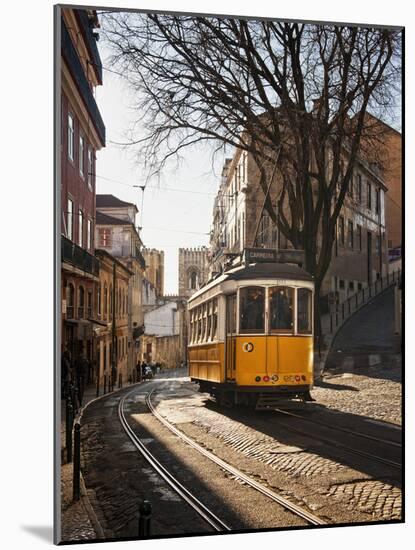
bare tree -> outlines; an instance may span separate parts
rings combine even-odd
[[[276,180],[280,189],[276,209],[269,196],[264,205],[273,222],[294,246],[305,251],[305,267],[315,278],[317,306],[323,279],[330,264],[337,222],[361,148],[361,136],[365,134],[365,144],[378,134],[379,127],[372,133],[367,112],[383,115],[394,106],[400,83],[400,30],[328,24],[318,25],[212,17],[120,13],[105,16],[104,34],[112,50],[112,62],[124,75],[137,94],[137,124],[142,136],[139,140],[132,134],[130,143],[138,146],[151,175],[157,173],[170,157],[179,155],[188,146],[208,141],[219,147],[225,144],[248,151],[258,166],[261,188],[266,193],[273,168],[277,162]]]

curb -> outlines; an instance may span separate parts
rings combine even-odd
[[[99,521],[88,496],[83,476],[81,471],[80,479],[81,499],[87,514],[94,530],[97,536],[97,539],[105,539],[106,537],[103,529]]]
[[[81,469],[80,474],[81,496],[84,507],[98,539],[107,539],[103,528],[94,510],[88,495],[83,475]],[[86,403],[80,410],[74,420],[74,425],[76,422],[80,423],[84,412],[89,405],[103,398],[117,393],[122,390],[136,386],[137,386],[143,382],[139,381],[124,388],[119,388],[113,391],[94,398]]]

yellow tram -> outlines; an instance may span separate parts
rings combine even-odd
[[[200,391],[212,393],[222,404],[232,405],[239,403],[251,405],[262,408],[279,404],[284,400],[299,399],[303,401],[311,400],[310,391],[313,384],[313,296],[314,286],[312,278],[308,273],[296,265],[280,263],[258,263],[239,266],[225,272],[198,291],[189,300],[189,338],[188,349],[190,378],[199,383]]]

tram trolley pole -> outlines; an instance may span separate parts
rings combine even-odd
[[[139,537],[145,537],[150,535],[151,531],[151,522],[152,508],[151,503],[147,500],[143,500],[140,505],[139,510],[138,534]]]
[[[80,434],[81,426],[77,421],[74,428],[74,446],[73,469],[73,500],[77,502],[80,498],[80,477],[81,445],[81,432]]]

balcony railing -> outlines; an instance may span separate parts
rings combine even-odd
[[[61,258],[63,262],[67,262],[80,269],[95,276],[99,276],[99,262],[97,258],[65,237],[61,235]]]
[[[96,129],[102,144],[105,145],[105,126],[96,102],[87,79],[85,75],[84,70],[65,24],[62,19],[61,30],[62,34],[61,41],[62,54],[69,68],[73,78],[78,88],[79,92],[87,107],[89,114]]]
[[[83,319],[84,317],[84,308],[83,306],[79,306],[78,309],[78,317],[79,319]]]
[[[74,317],[74,307],[72,306],[67,306],[66,311],[66,318],[69,319],[73,319]]]

